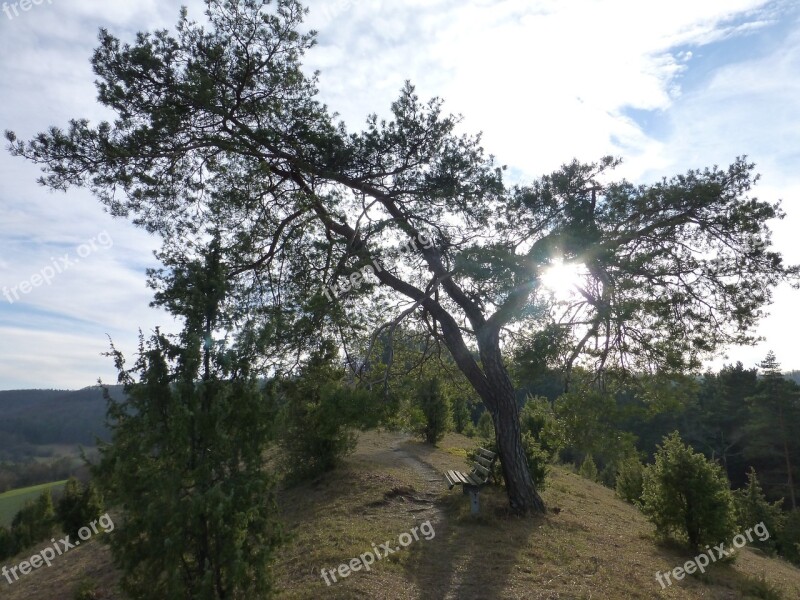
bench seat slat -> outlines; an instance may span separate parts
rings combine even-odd
[[[456,472],[460,479],[462,483],[468,485],[472,485],[472,482],[468,479],[468,475],[464,473],[460,472]]]
[[[469,485],[476,486],[476,487],[480,487],[485,484],[482,482],[477,478],[476,478],[474,474],[467,474],[466,476],[469,481]]]
[[[489,478],[489,477],[473,471],[468,475],[481,486],[486,484]]]
[[[457,472],[452,470],[451,469],[448,473],[448,478],[452,483],[450,487],[452,488],[454,485],[458,485],[462,484],[461,478],[459,477]]]

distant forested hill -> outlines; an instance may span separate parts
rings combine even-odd
[[[25,446],[51,444],[80,444],[90,446],[95,444],[95,437],[107,438],[107,432],[104,424],[106,407],[101,388],[91,387],[76,391],[48,390],[22,390],[0,391],[0,458],[4,453],[13,452]],[[121,386],[112,386],[112,391],[117,397],[121,392]]]

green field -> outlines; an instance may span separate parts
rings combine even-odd
[[[64,486],[66,480],[22,488],[13,490],[0,494],[0,525],[9,526],[17,512],[24,506],[26,502],[34,500],[46,489],[53,491]]]

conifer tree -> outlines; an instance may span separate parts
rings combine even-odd
[[[747,474],[748,481],[746,487],[733,491],[739,529],[744,531],[762,522],[770,533],[770,537],[764,541],[757,539],[751,543],[766,550],[771,551],[775,550],[778,532],[782,530],[785,518],[780,507],[782,500],[771,503],[767,501],[757,477],[755,469],[751,468]]]
[[[770,489],[780,489],[788,498],[792,509],[797,509],[796,490],[796,458],[798,454],[798,440],[800,436],[800,390],[797,385],[784,379],[778,362],[774,353],[770,351],[764,360],[759,364],[761,375],[756,394],[748,399],[750,421],[747,428],[748,433],[747,454],[749,458],[762,464],[760,471],[764,480],[769,479]]]
[[[261,386],[249,363],[255,341],[244,328],[232,346],[227,346],[223,335],[230,323],[224,304],[227,288],[216,240],[195,260],[167,262],[169,285],[159,291],[155,300],[184,320],[184,329],[177,340],[157,330],[147,341],[141,336],[138,356],[132,368],[126,368],[124,357],[115,349],[111,349],[126,396],[118,400],[108,396],[111,443],[101,447],[101,461],[94,472],[107,498],[121,510],[125,522],[108,537],[116,564],[123,571],[122,588],[133,598],[181,598],[201,600],[267,598],[272,592],[270,561],[279,538],[272,476],[265,468],[263,458],[271,430],[271,414]]]
[[[656,455],[654,464],[645,467],[643,479],[642,510],[655,527],[659,534],[685,538],[693,550],[704,544],[715,544],[729,539],[733,532],[735,521],[733,499],[728,482],[720,466],[708,460],[701,453],[695,453],[691,447],[684,445],[677,431],[665,438]]]

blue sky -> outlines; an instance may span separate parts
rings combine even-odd
[[[783,199],[788,219],[774,225],[775,243],[789,262],[800,263],[800,53],[800,8],[796,2],[752,0],[678,0],[643,2],[632,0],[410,0],[402,3],[379,0],[312,0],[308,25],[320,31],[319,44],[306,59],[309,71],[319,68],[321,96],[355,130],[371,112],[385,114],[406,79],[413,81],[421,97],[442,96],[449,111],[464,115],[463,130],[484,133],[484,146],[521,181],[545,173],[574,158],[593,160],[610,153],[626,159],[617,174],[642,183],[691,168],[727,164],[743,153],[756,162],[763,176],[756,193],[761,199]],[[106,216],[98,202],[81,189],[57,194],[36,186],[37,168],[1,152],[0,157],[0,291],[17,287],[16,297],[0,297],[0,389],[36,387],[78,388],[115,377],[110,361],[102,355],[110,337],[127,355],[134,352],[139,328],[147,332],[157,325],[173,328],[169,315],[151,308],[145,273],[159,240],[121,220]],[[0,11],[0,129],[13,129],[23,138],[77,116],[96,120],[110,117],[96,102],[89,59],[101,26],[128,40],[139,30],[174,26],[181,2],[89,0],[80,3],[46,0],[10,18]],[[714,364],[739,360],[752,367],[772,347],[786,368],[800,368],[794,342],[800,335],[796,291],[782,287],[759,331],[768,341],[755,348],[732,348]],[[202,3],[187,2],[191,13],[201,17]]]

